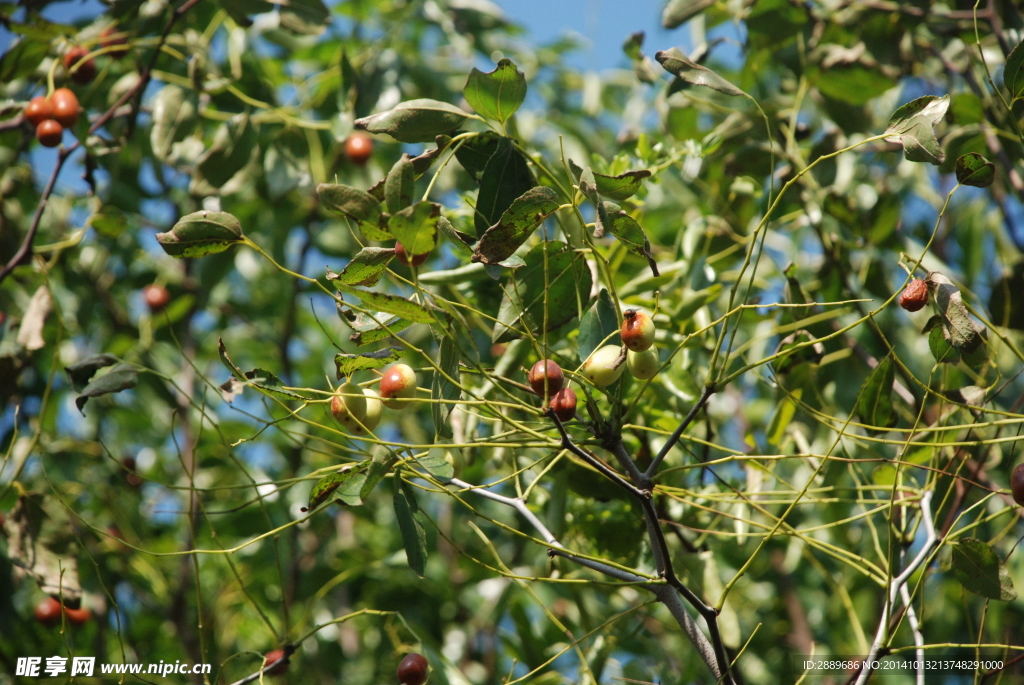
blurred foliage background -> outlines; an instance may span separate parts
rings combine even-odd
[[[13,676],[19,655],[95,655],[100,662],[180,661],[214,664],[207,682],[232,682],[256,671],[268,649],[295,649],[283,681],[385,683],[408,650],[428,656],[436,683],[715,682],[666,608],[645,591],[565,559],[550,559],[530,521],[512,508],[445,483],[452,476],[521,498],[567,549],[653,575],[641,506],[561,446],[551,421],[530,410],[524,372],[544,353],[571,370],[583,360],[581,319],[634,306],[653,313],[665,369],[648,385],[625,377],[609,395],[587,389],[627,450],[644,469],[692,407],[702,407],[657,475],[653,499],[677,576],[711,606],[739,683],[797,682],[801,655],[867,655],[881,622],[891,579],[923,548],[926,562],[911,576],[909,621],[900,600],[884,643],[904,653],[919,621],[927,655],[1019,656],[1023,607],[1019,512],[1008,489],[1024,418],[1024,16],[1013,1],[669,0],[663,26],[675,29],[691,60],[712,69],[749,98],[667,74],[621,8],[621,68],[587,72],[571,65],[576,41],[535,42],[487,0],[107,2],[71,26],[42,17],[46,0],[0,3],[9,42],[0,60],[0,683]],[[240,369],[270,370],[285,386],[330,394],[336,382],[335,345],[348,355],[398,345],[435,401],[446,390],[434,363],[451,332],[418,326],[359,347],[353,325],[321,286],[367,243],[354,224],[320,206],[318,184],[371,188],[405,154],[434,148],[375,134],[365,163],[345,152],[356,120],[420,97],[467,107],[462,91],[472,68],[487,72],[509,57],[529,84],[525,104],[501,132],[519,141],[537,184],[559,189],[562,206],[519,256],[549,240],[567,241],[586,273],[570,321],[536,338],[511,341],[493,321],[518,269],[473,265],[448,240],[416,272],[393,263],[377,289],[403,295],[425,292],[462,312],[464,388],[486,397],[457,407],[447,421],[428,402],[386,416],[375,440],[356,440],[342,433],[322,404],[299,404],[252,389],[229,399],[218,339]],[[653,173],[621,207],[643,227],[659,272],[613,237],[593,238],[594,206],[570,191],[578,179],[568,161],[608,176],[648,168]],[[168,257],[154,237],[200,209],[230,212],[278,267],[245,245],[191,261]],[[308,516],[310,489],[324,474],[380,455],[384,445],[410,459],[405,468],[347,507],[333,504]],[[481,170],[462,158],[436,164],[417,181],[457,230],[479,238],[473,223]],[[920,97],[949,95],[935,122],[942,162],[909,162],[897,140],[878,138],[899,106]],[[84,111],[59,151],[43,150],[21,113],[29,98],[70,86]],[[41,625],[32,612],[75,561],[82,603],[93,617],[81,624]],[[64,371],[105,353],[136,382],[76,405],[82,385]],[[428,551],[423,577],[410,570],[395,498],[415,497]],[[947,291],[933,283],[931,305],[914,314],[895,300],[920,258],[916,277],[939,273]],[[957,292],[976,331],[970,346],[950,345],[950,311],[934,294]],[[53,563],[25,574],[18,549],[29,507],[44,523],[32,549]],[[957,160],[976,152],[993,165],[994,181],[957,188]],[[69,78],[62,57],[75,44],[95,52],[96,78],[80,85]],[[593,453],[617,464],[591,435],[580,380],[581,420],[569,432]],[[129,48],[117,58],[100,34],[110,26]],[[1004,672],[966,672],[975,682],[1010,682]],[[788,358],[767,359],[790,343],[804,346]]]

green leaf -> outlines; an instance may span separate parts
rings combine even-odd
[[[412,203],[415,182],[413,165],[408,154],[403,154],[393,166],[386,178],[384,188],[384,194],[388,211],[393,214],[409,207]]]
[[[347,285],[372,287],[378,283],[395,253],[394,248],[367,247],[360,250],[343,269],[339,274],[327,270],[327,280],[334,280]]]
[[[445,457],[446,448],[434,447],[429,450],[425,456],[417,456],[415,460],[417,464],[433,476],[433,477],[446,480],[454,477],[454,466]],[[444,442],[438,442],[437,445],[444,445]]]
[[[837,64],[816,72],[812,83],[817,90],[826,97],[856,106],[862,106],[894,87],[897,83],[887,76],[880,68],[867,66],[858,62]]]
[[[434,138],[436,146],[433,150],[428,150],[410,160],[413,167],[414,174],[418,178],[423,174],[430,169],[433,164],[441,154],[448,146],[452,140],[451,136],[445,135],[440,135]]]
[[[237,115],[230,120],[222,124],[216,131],[212,145],[200,159],[196,167],[203,178],[216,188],[221,187],[246,165],[257,151],[258,145],[258,137],[255,127],[246,115]]]
[[[651,176],[651,171],[647,169],[642,169],[625,172],[616,176],[612,176],[591,172],[594,180],[594,185],[598,193],[617,201],[623,201],[633,196],[641,188],[643,180]],[[586,169],[582,169],[571,160],[569,160],[570,168],[577,180],[582,180],[582,174]]]
[[[559,206],[558,197],[554,190],[543,186],[539,186],[529,190],[513,201],[509,207],[501,216],[499,221],[484,232],[474,250],[473,261],[488,264],[496,264],[510,257],[530,236]]]
[[[382,446],[378,446],[370,463],[365,480],[363,483],[359,493],[361,499],[365,500],[387,474],[398,460],[398,457],[391,451]]]
[[[940,316],[936,315],[929,319],[923,331],[928,335],[929,349],[937,363],[957,364],[960,359],[960,354],[948,339],[948,334]]]
[[[450,416],[455,407],[451,402],[459,399],[461,392],[459,386],[454,383],[440,373],[434,371],[431,388],[432,414],[436,435],[451,438],[452,432],[449,422]],[[438,351],[438,364],[442,371],[457,382],[460,382],[460,356],[457,344],[449,334],[439,340]]]
[[[488,162],[497,150],[502,137],[493,131],[485,131],[465,139],[455,152],[455,156],[458,161],[474,180],[478,180]]]
[[[441,205],[427,201],[421,201],[392,215],[388,223],[389,230],[396,240],[401,242],[407,254],[416,255],[427,253],[435,249],[437,224],[441,214]]]
[[[362,233],[370,240],[387,240],[392,238],[391,234],[385,230],[386,216],[383,212],[379,201],[365,191],[339,184],[319,184],[316,189],[321,206],[337,214],[344,216],[357,223]]]
[[[546,331],[552,331],[573,319],[588,300],[591,286],[591,275],[583,257],[559,241],[546,241],[534,247],[525,257],[526,266],[512,272],[505,286],[493,335],[493,342],[505,342],[521,337],[525,328],[539,336]],[[545,318],[545,303],[548,308]]]
[[[511,60],[504,58],[498,62],[494,71],[485,73],[475,68],[471,71],[462,93],[470,106],[478,113],[486,118],[504,124],[519,108],[525,100],[527,85],[524,75]]]
[[[437,135],[449,133],[459,128],[469,116],[454,105],[430,99],[417,99],[400,103],[393,109],[356,120],[354,124],[355,128],[374,133],[386,133],[402,143],[432,142]]]
[[[399,476],[393,479],[394,493],[394,507],[400,530],[409,566],[419,577],[423,578],[427,555],[425,530],[422,521],[423,516],[419,508],[411,488],[404,483]]]
[[[155,238],[167,254],[177,258],[195,258],[224,251],[234,244],[242,241],[244,237],[238,219],[228,212],[199,211],[182,217],[169,232],[158,233]]]
[[[316,36],[322,34],[330,20],[330,11],[321,0],[290,0],[286,3],[283,3],[280,9],[280,25],[284,28],[300,35]]]
[[[411,326],[414,322],[398,317],[389,317],[380,324],[374,324],[365,328],[356,328],[355,332],[350,335],[349,339],[358,346],[362,346],[370,344],[392,336]]]
[[[608,336],[619,331],[620,326],[614,305],[609,294],[606,289],[602,288],[595,303],[586,313],[580,321],[578,343],[578,356],[582,363],[599,347],[605,344],[618,344],[618,335],[608,338]]]
[[[430,310],[419,303],[394,295],[363,290],[339,283],[339,289],[346,293],[357,296],[367,308],[375,310],[403,318],[416,323],[434,323],[435,319]]]
[[[302,395],[289,390],[284,390],[284,383],[276,375],[271,372],[261,368],[256,368],[243,374],[249,385],[255,388],[264,394],[269,396],[288,401],[295,400],[303,401],[310,399]]]
[[[165,85],[152,101],[152,126],[150,132],[150,140],[154,155],[160,160],[166,162],[170,157],[173,144],[184,139],[194,129],[197,118],[198,97],[195,92],[185,90],[175,85]]]
[[[893,407],[892,398],[893,384],[895,377],[895,368],[891,356],[887,356],[878,365],[869,376],[861,388],[857,406],[858,413],[864,423],[870,426],[880,428],[889,428],[896,424],[898,417]]]
[[[715,72],[690,60],[680,51],[676,48],[670,48],[669,50],[656,52],[655,58],[666,71],[675,75],[684,81],[693,85],[704,86],[731,96],[742,96],[747,94],[730,83]]]
[[[790,304],[803,305],[813,300],[808,297],[796,275],[797,268],[791,263],[785,267],[784,272],[786,279],[785,292],[786,302]],[[810,307],[806,306],[786,308],[783,312],[783,320],[791,322],[797,322],[809,315]]]
[[[332,473],[318,480],[311,490],[308,501],[307,507],[302,509],[303,512],[314,510],[330,498],[336,496],[336,501],[349,506],[357,506],[363,503],[358,494],[359,490],[355,490],[354,495],[352,486],[357,482],[361,489],[365,476],[363,472],[366,467],[365,462],[338,473]]]
[[[624,53],[632,60],[637,60],[642,59],[643,55],[641,51],[645,36],[644,31],[639,31],[631,34],[623,44],[622,48]]]
[[[769,444],[777,447],[786,437],[788,428],[792,421],[799,407],[798,402],[802,399],[803,388],[796,388],[787,393],[780,392],[777,407],[766,432],[766,437]]]
[[[962,300],[961,293],[952,283],[949,279],[939,272],[930,272],[925,279],[944,323],[948,338],[953,346],[962,353],[973,352],[984,343],[975,324]]]
[[[984,329],[979,334],[979,344],[974,349],[961,351],[961,360],[969,367],[978,372],[989,362],[988,345],[985,343],[986,337]]]
[[[715,0],[669,0],[663,11],[661,19],[662,26],[667,29],[672,29],[676,28],[713,5]]]
[[[472,236],[457,230],[446,217],[442,216],[438,218],[437,227],[442,236],[461,254],[468,257],[472,257],[475,240]]]
[[[356,371],[368,369],[378,369],[397,361],[401,358],[401,349],[396,347],[389,347],[384,349],[368,353],[353,354],[347,353],[340,353],[335,356],[336,372],[337,379],[352,376]]]
[[[626,246],[628,250],[646,259],[652,272],[655,277],[659,276],[658,268],[650,249],[650,244],[641,226],[616,204],[609,202],[603,202],[603,209],[609,221],[608,230]]]
[[[687,321],[701,308],[715,301],[720,295],[724,288],[721,283],[714,283],[706,288],[696,291],[686,288],[682,292],[677,309],[672,314],[673,319],[680,322]]]
[[[775,359],[772,364],[776,374],[785,374],[794,370],[800,364],[819,364],[824,356],[825,348],[808,330],[800,329],[782,339],[776,349],[776,354],[792,351],[787,354],[783,354]]]
[[[293,132],[285,131],[276,136],[264,155],[263,164],[266,185],[270,200],[277,200],[301,185],[304,190],[312,183],[308,168],[306,141],[302,136]]]
[[[7,84],[15,80],[29,75],[41,64],[49,49],[49,43],[46,41],[22,38],[0,57],[0,83]]]
[[[218,352],[222,362],[231,373],[234,378],[240,381],[246,380],[245,376],[240,369],[231,359],[228,354],[222,338],[218,337]]]
[[[65,367],[65,371],[74,390],[78,392],[85,388],[88,383],[95,373],[101,368],[112,366],[120,361],[116,356],[108,354],[101,354],[88,357],[80,361]]]
[[[593,238],[602,238],[605,234],[610,222],[605,206],[603,205],[597,190],[597,186],[595,175],[590,167],[586,167],[577,174],[579,189],[595,207],[595,227],[593,233]],[[573,166],[570,160],[570,166]]]
[[[992,322],[996,325],[1018,330],[1024,331],[1024,275],[1024,260],[1019,260],[1014,265],[1011,272],[1006,273],[993,285],[988,305]]]
[[[1003,601],[1011,601],[1018,598],[1005,563],[989,545],[980,540],[969,538],[965,538],[952,545],[952,568],[957,579],[965,589],[975,594],[991,599]]]
[[[1012,99],[1015,100],[1024,95],[1024,41],[1020,41],[1012,50],[1006,60],[1003,72],[1003,80],[1004,84],[1009,91]]]
[[[252,22],[249,18],[251,15],[269,12],[274,10],[275,5],[265,0],[218,0],[222,8],[239,24],[246,27],[251,26]]]
[[[15,22],[10,20],[17,8],[16,4],[12,2],[1,2],[0,7],[0,15],[4,15],[5,28],[12,32],[33,40],[48,42],[60,37],[74,35],[78,30],[72,25],[51,22],[39,17],[37,13],[33,12],[25,17],[27,21],[23,22]]]
[[[107,373],[91,381],[76,398],[74,402],[84,416],[84,406],[90,398],[118,392],[135,387],[138,381],[138,373],[133,367],[127,364],[118,364]]]
[[[904,151],[905,159],[915,162],[927,162],[938,165],[944,161],[945,157],[932,128],[943,119],[950,102],[949,95],[940,97],[928,95],[918,98],[900,107],[894,112],[884,133],[886,142],[902,144]]]
[[[974,152],[970,152],[957,158],[956,167],[956,178],[960,184],[969,186],[985,188],[991,185],[994,179],[995,166],[981,155]]]
[[[103,205],[101,209],[92,215],[88,220],[88,225],[96,229],[98,233],[109,238],[115,238],[122,234],[128,227],[128,217],[122,210],[114,205]]]
[[[534,186],[533,178],[526,160],[520,152],[516,150],[511,139],[502,137],[498,140],[495,152],[492,154],[482,172],[474,219],[475,229],[478,236],[496,224],[516,199],[520,197]]]

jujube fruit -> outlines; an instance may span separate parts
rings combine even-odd
[[[610,385],[620,378],[625,368],[625,359],[622,358],[620,345],[606,345],[593,352],[582,367],[582,372],[595,386],[602,387]]]
[[[564,387],[564,373],[558,364],[551,360],[540,360],[532,367],[528,375],[530,385],[536,394],[542,396],[552,396]]]
[[[426,682],[428,673],[428,662],[426,658],[417,653],[410,653],[405,656],[400,663],[397,669],[397,675],[399,682],[403,685],[422,685]]]
[[[170,300],[170,293],[164,286],[156,284],[149,284],[143,288],[143,297],[146,304],[149,309],[154,312],[161,310],[169,304]]]
[[[88,608],[82,607],[78,609],[73,609],[65,607],[64,610],[68,620],[71,624],[81,625],[88,622],[92,617],[92,615]]]
[[[565,422],[574,418],[576,414],[577,402],[577,397],[574,391],[570,388],[562,388],[555,393],[548,404],[560,421]]]
[[[340,394],[333,397],[331,403],[331,413],[340,424],[353,433],[360,433],[364,431],[360,424],[365,420],[367,412],[367,400],[361,388],[351,381],[347,381],[337,390]]]
[[[44,96],[36,96],[30,100],[24,111],[24,116],[32,125],[36,127],[44,121],[53,118],[53,112],[50,100]]]
[[[74,92],[67,88],[61,88],[54,91],[50,98],[53,111],[53,118],[67,129],[73,127],[77,122],[79,114],[79,103],[77,97]]]
[[[1011,476],[1011,489],[1014,501],[1020,505],[1024,505],[1024,463],[1019,463],[1013,470]]]
[[[45,625],[54,625],[60,621],[61,611],[61,605],[59,601],[52,597],[48,597],[35,607],[34,612],[34,616],[37,621]]]
[[[655,325],[649,316],[637,310],[629,309],[623,312],[623,321],[621,329],[621,339],[623,344],[627,349],[639,352],[648,349],[653,345],[655,336]]]
[[[289,663],[286,658],[284,650],[280,649],[275,649],[268,652],[265,656],[265,667],[264,674],[273,676],[281,674],[285,672]]]
[[[367,134],[360,132],[353,132],[346,140],[344,146],[347,157],[355,164],[361,166],[365,165],[372,154],[374,145],[373,141]]]
[[[902,308],[911,312],[916,312],[923,308],[928,302],[928,287],[926,282],[921,279],[913,279],[906,287],[901,294],[899,298],[899,303]]]
[[[415,371],[409,366],[399,362],[386,370],[380,382],[379,393],[384,405],[390,409],[403,409],[411,403],[399,400],[415,398],[418,381]]]
[[[656,348],[652,347],[640,352],[636,352],[631,350],[627,352],[627,366],[634,377],[640,380],[649,380],[655,376],[661,366],[659,355]]]
[[[122,460],[122,465],[126,472],[125,477],[125,481],[130,487],[137,488],[143,483],[143,479],[136,473],[137,467],[136,460],[132,457],[127,457]]]
[[[380,423],[383,411],[383,404],[378,393],[374,390],[370,388],[364,388],[363,392],[366,399],[366,414],[362,421],[363,427],[369,431],[373,431]]]
[[[395,258],[401,263],[406,266],[418,267],[426,261],[430,253],[428,252],[410,256],[401,243],[396,241],[395,246]]]
[[[38,141],[45,147],[56,147],[62,142],[63,128],[60,123],[52,119],[48,119],[41,122],[36,128],[36,136]]]
[[[86,84],[92,81],[95,77],[97,70],[94,58],[85,59],[90,52],[82,46],[75,46],[68,50],[64,57],[63,63],[65,68],[69,73],[73,81],[79,84]]]

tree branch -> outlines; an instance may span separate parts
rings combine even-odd
[[[932,548],[938,540],[932,519],[932,513],[930,505],[933,492],[928,490],[922,497],[920,501],[921,514],[926,536],[925,542],[918,554],[906,567],[900,574],[891,580],[889,586],[881,617],[875,637],[868,654],[862,664],[862,668],[853,685],[864,685],[873,672],[868,665],[876,660],[880,649],[889,636],[889,617],[893,606],[903,587],[912,575],[931,553]]]

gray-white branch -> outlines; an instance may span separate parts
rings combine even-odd
[[[926,535],[925,543],[917,555],[900,574],[891,580],[882,614],[873,643],[865,660],[865,665],[855,681],[855,685],[865,685],[873,670],[866,665],[875,661],[882,645],[888,639],[889,625],[892,609],[902,589],[911,576],[920,566],[930,554],[937,540],[936,532],[933,525],[930,504],[933,492],[929,491],[922,496],[920,503],[922,521]],[[915,631],[915,640],[919,631]]]

